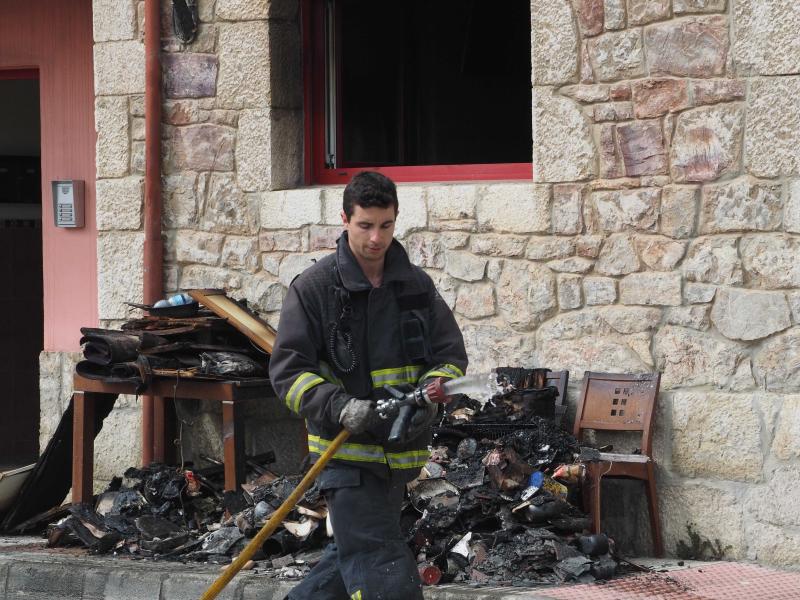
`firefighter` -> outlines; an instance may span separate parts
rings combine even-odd
[[[455,378],[463,375],[468,363],[462,335],[452,313],[425,271],[411,264],[403,247],[393,237],[398,208],[396,187],[389,178],[371,171],[357,174],[344,190],[342,217],[344,228],[335,252],[315,263],[294,280],[283,303],[276,341],[270,363],[270,377],[278,396],[307,422],[309,456],[313,460],[320,456],[343,427],[352,435],[317,479],[328,504],[334,537],[317,566],[287,597],[291,600],[422,600],[421,584],[414,558],[401,533],[399,522],[405,484],[416,477],[429,456],[431,428],[439,410],[434,406],[417,408],[403,442],[387,443],[392,420],[380,420],[374,411],[376,400],[388,397],[384,384],[407,390],[424,385],[438,377]]]

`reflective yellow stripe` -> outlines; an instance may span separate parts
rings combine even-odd
[[[314,373],[308,372],[302,372],[296,379],[292,385],[285,399],[287,405],[294,413],[299,413],[302,397],[307,390],[325,381],[322,377]]]
[[[399,453],[387,453],[386,458],[390,467],[396,469],[405,469],[420,468],[424,466],[428,461],[430,454],[427,450],[415,450]]]
[[[420,377],[419,380],[421,382],[427,379],[434,377],[456,378],[465,376],[464,375],[463,371],[457,366],[450,364],[442,364],[435,367]]]
[[[336,454],[334,454],[334,458],[344,460],[359,462],[372,462],[384,464],[386,463],[383,447],[378,445],[371,445],[352,443],[344,443]],[[332,441],[313,435],[308,435],[308,447],[309,451],[317,454],[322,454],[330,445]]]
[[[319,366],[320,368],[320,375],[327,381],[341,387],[344,387],[343,383],[335,374],[330,366],[325,361],[321,361]]]
[[[406,366],[371,371],[371,375],[374,388],[380,388],[384,385],[395,385],[405,383],[415,384],[419,377],[422,367],[418,365],[410,365]]]
[[[350,596],[351,600],[362,600],[362,594],[361,590],[358,590]]]

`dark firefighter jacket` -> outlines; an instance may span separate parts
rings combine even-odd
[[[339,238],[336,252],[318,261],[294,280],[283,303],[276,341],[270,361],[270,376],[275,390],[291,410],[305,418],[308,431],[308,447],[313,459],[322,454],[341,429],[338,420],[342,408],[351,397],[376,399],[388,397],[382,385],[417,384],[434,377],[456,378],[463,375],[468,363],[462,335],[449,308],[439,295],[430,277],[419,268],[411,264],[403,247],[394,239],[386,255],[382,285],[374,289],[351,253],[346,232]],[[392,422],[387,419],[361,435],[351,436],[333,460],[369,469],[385,477],[390,467],[414,478],[429,457],[430,431],[404,443],[390,446],[385,442]],[[356,364],[352,372],[343,372],[351,366],[352,358],[346,347],[348,330]],[[330,355],[337,352],[339,369]]]

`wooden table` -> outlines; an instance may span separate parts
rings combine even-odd
[[[245,481],[244,430],[241,407],[242,402],[253,399],[275,398],[269,379],[256,379],[237,381],[194,380],[187,378],[157,377],[151,380],[146,390],[139,390],[138,394],[146,393],[155,397],[152,453],[154,462],[163,462],[168,445],[167,416],[166,404],[173,399],[198,399],[222,402],[222,431],[223,435],[225,490],[235,490]],[[94,411],[98,402],[114,402],[120,394],[137,395],[135,383],[112,383],[86,378],[75,373],[73,384],[74,391],[72,495],[73,503],[90,502],[93,496],[93,473],[95,428],[94,423]]]

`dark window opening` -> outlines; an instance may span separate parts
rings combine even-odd
[[[314,58],[311,75],[315,82],[312,112],[315,168],[334,170],[452,165],[528,165],[519,172],[525,177],[531,176],[532,138],[532,105],[530,45],[530,4],[528,0],[506,0],[500,3],[487,0],[307,0],[313,23],[309,30]]]

